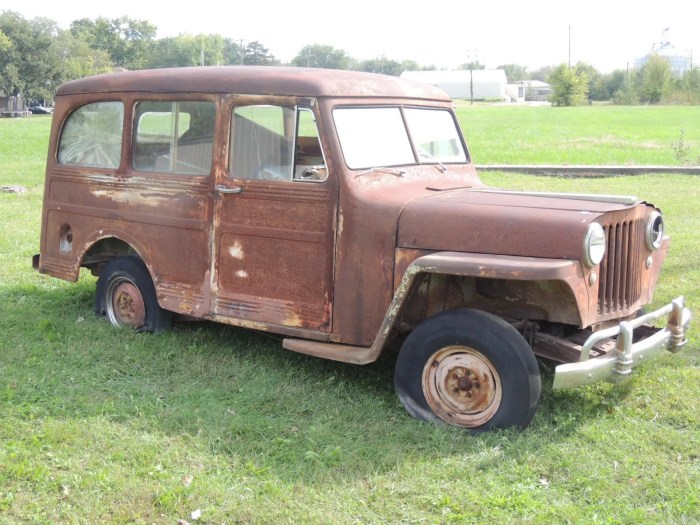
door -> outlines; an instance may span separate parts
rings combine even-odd
[[[231,130],[227,171],[217,174],[217,210],[214,227],[214,314],[239,320],[323,332],[330,332],[332,309],[332,280],[337,194],[337,184],[329,174],[320,144],[316,121],[312,109],[294,106],[257,104],[234,107],[231,113]]]

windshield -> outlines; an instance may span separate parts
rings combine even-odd
[[[351,169],[365,169],[380,166],[394,166],[421,163],[432,164],[467,163],[467,156],[456,125],[449,110],[429,108],[382,107],[335,108],[333,112],[335,124],[347,166]]]

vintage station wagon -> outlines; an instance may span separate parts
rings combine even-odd
[[[640,314],[651,299],[669,244],[660,210],[633,197],[531,193],[486,187],[479,179],[454,114],[451,100],[436,88],[391,77],[354,72],[273,67],[213,67],[113,73],[66,83],[57,93],[47,166],[40,250],[33,267],[55,277],[75,282],[82,266],[97,275],[96,311],[115,325],[150,331],[164,330],[180,315],[282,334],[284,348],[320,357],[360,364],[374,362],[392,341],[402,342],[395,369],[395,386],[400,400],[413,417],[474,429],[528,426],[538,406],[542,386],[536,356],[558,362],[553,388],[566,388],[628,377],[633,367],[664,350],[677,351],[685,344],[690,315],[681,297],[655,311]],[[664,317],[665,328],[651,328],[650,323]]]

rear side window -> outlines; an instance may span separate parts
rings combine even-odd
[[[197,175],[207,174],[211,171],[215,120],[215,103],[206,101],[143,101],[136,104],[133,147],[133,163],[135,168],[142,171],[153,171]]]
[[[121,154],[124,108],[122,102],[98,102],[82,106],[71,113],[64,124],[59,142],[58,153],[58,160],[60,164],[88,166],[115,169],[119,166]]]

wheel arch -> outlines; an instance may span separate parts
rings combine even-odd
[[[522,308],[524,314],[540,312],[540,316],[561,322],[580,324],[588,306],[588,293],[579,261],[570,260],[452,252],[436,252],[420,256],[405,264],[401,277],[396,284],[394,296],[370,350],[366,356],[366,363],[376,360],[395,334],[402,332],[408,332],[423,321],[443,311],[465,307],[502,315],[504,307],[508,307],[507,313],[513,314],[517,308]],[[485,301],[482,296],[472,304],[458,300],[450,300],[450,288],[456,285],[489,288],[492,296]],[[563,308],[561,301],[556,301],[557,311],[546,308],[545,296],[551,300],[552,294],[566,301]],[[516,292],[517,301],[498,301],[494,298],[504,291]],[[431,298],[427,294],[427,282],[432,279],[438,281],[438,292]],[[530,295],[537,290],[541,297],[539,301],[528,303],[523,296]],[[422,296],[426,297],[421,308],[415,309],[415,301],[421,302]]]
[[[149,262],[150,258],[147,249],[127,232],[123,231],[118,231],[106,232],[102,231],[97,233],[86,241],[85,245],[87,246],[82,255],[80,261],[80,266],[87,268],[95,275],[98,276],[102,268],[108,262],[115,257],[131,255],[137,256],[146,266],[152,279],[155,281],[153,272]]]

